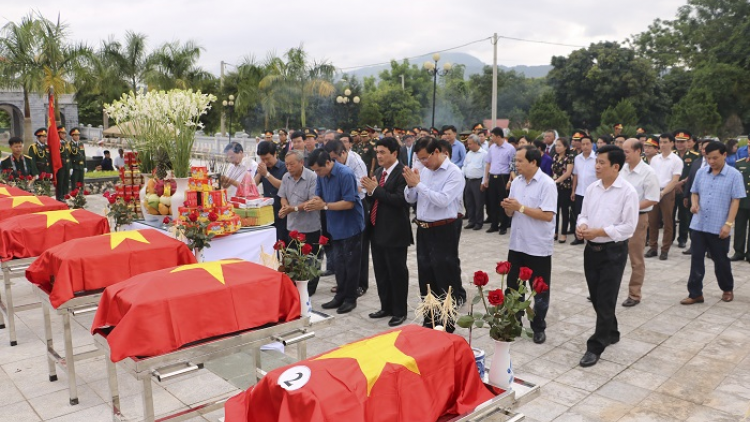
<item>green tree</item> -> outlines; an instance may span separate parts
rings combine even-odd
[[[188,41],[181,45],[179,41],[165,43],[150,55],[146,61],[146,69],[143,76],[151,89],[167,90],[176,89],[188,89],[193,88],[203,80],[210,78],[210,74],[196,65],[201,53],[202,48],[192,41]]]
[[[147,36],[143,34],[127,31],[125,37],[125,42],[124,47],[119,41],[111,41],[104,43],[104,49],[99,53],[105,56],[107,60],[117,64],[121,77],[125,79],[129,86],[129,89],[137,93],[138,89],[138,85],[144,78],[147,69],[148,51],[147,53],[146,42]]]
[[[555,129],[560,133],[570,133],[570,119],[567,113],[555,104],[555,98],[554,93],[550,92],[541,96],[532,106],[529,112],[529,121],[532,127],[537,130],[542,130]]]
[[[616,106],[607,108],[602,114],[601,119],[601,124],[610,127],[616,124],[622,124],[626,126],[634,126],[638,124],[639,120],[637,110],[629,100],[624,99],[618,102]]]
[[[79,106],[78,113],[79,121],[95,125],[103,124],[103,105],[118,98],[130,89],[127,76],[123,73],[120,61],[111,52],[120,45],[114,40],[102,41],[102,47],[95,53],[86,58],[85,65],[77,69],[74,82],[76,94],[76,100]]]
[[[672,127],[686,128],[699,136],[712,135],[716,135],[719,127],[722,123],[722,118],[718,111],[717,106],[712,95],[707,89],[701,88],[691,88],[687,95],[674,106],[670,123]]]

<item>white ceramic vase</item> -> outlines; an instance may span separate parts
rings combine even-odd
[[[200,263],[204,262],[205,258],[204,256],[204,252],[203,248],[197,248],[193,250],[195,256],[198,263]]]
[[[511,361],[510,350],[511,342],[494,341],[494,351],[488,377],[489,383],[505,390],[511,390],[514,379],[514,375]]]
[[[295,281],[296,286],[300,296],[301,317],[305,317],[309,316],[312,310],[310,297],[308,291],[308,284],[309,280],[302,281]]]
[[[188,178],[175,178],[177,186],[176,190],[171,197],[171,205],[170,212],[172,221],[178,220],[179,216],[179,208],[184,206],[185,197],[185,193],[188,188]]]

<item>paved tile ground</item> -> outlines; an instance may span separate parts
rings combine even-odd
[[[685,285],[689,270],[689,259],[674,247],[667,261],[648,259],[643,303],[633,308],[618,307],[617,313],[623,340],[605,351],[599,364],[585,369],[578,366],[587,338],[593,331],[595,314],[586,299],[587,291],[582,270],[582,246],[555,244],[551,298],[546,343],[538,346],[527,340],[518,340],[512,347],[512,357],[516,375],[542,386],[541,397],[517,409],[531,422],[606,421],[739,421],[750,408],[750,311],[750,264],[746,262],[733,263],[736,299],[730,303],[721,302],[711,263],[707,263],[705,304],[681,306],[678,301],[687,295]],[[59,381],[51,384],[47,379],[41,310],[35,309],[19,313],[18,334],[19,346],[9,347],[7,330],[0,330],[0,421],[111,421],[104,361],[100,357],[78,363],[79,406],[68,405],[66,375],[58,370]],[[226,381],[208,370],[154,385],[157,413],[163,413],[233,391],[250,381],[240,376]],[[316,338],[307,344],[310,356],[387,329],[387,320],[371,320],[366,316],[379,307],[371,269],[371,288],[352,313],[338,317],[332,327],[316,331]],[[477,231],[464,231],[460,249],[466,284],[475,270],[493,271],[495,262],[506,258],[509,237]],[[120,374],[122,411],[137,419],[142,412],[139,395],[140,385],[129,374]],[[87,330],[93,317],[78,317],[73,336],[78,351],[92,346]],[[410,307],[417,307],[417,295],[415,247],[409,250],[410,286]],[[333,277],[323,279],[313,301],[314,308],[329,300]],[[247,356],[207,366],[218,373],[242,367]],[[486,349],[491,359],[491,343],[486,330],[476,330],[472,345]],[[27,283],[19,278],[13,292],[20,303],[31,299]],[[218,411],[190,421],[216,421],[224,412]],[[626,297],[629,268],[620,291],[620,302]],[[61,329],[60,318],[53,317],[53,326],[58,333]],[[457,334],[468,337],[467,330],[458,329]],[[62,345],[61,335],[55,335],[56,344]],[[500,284],[497,275],[490,283]],[[91,209],[102,209],[96,203]]]

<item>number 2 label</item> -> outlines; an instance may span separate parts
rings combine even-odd
[[[277,382],[279,386],[288,391],[294,391],[306,385],[310,379],[311,371],[309,367],[305,366],[295,366],[284,371],[279,377]]]

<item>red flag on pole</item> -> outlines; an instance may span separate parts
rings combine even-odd
[[[49,102],[49,118],[48,139],[48,143],[50,150],[52,163],[52,175],[56,186],[57,184],[57,173],[60,168],[62,168],[62,164],[60,152],[60,141],[55,118],[54,99],[54,93],[51,87],[50,89]]]

